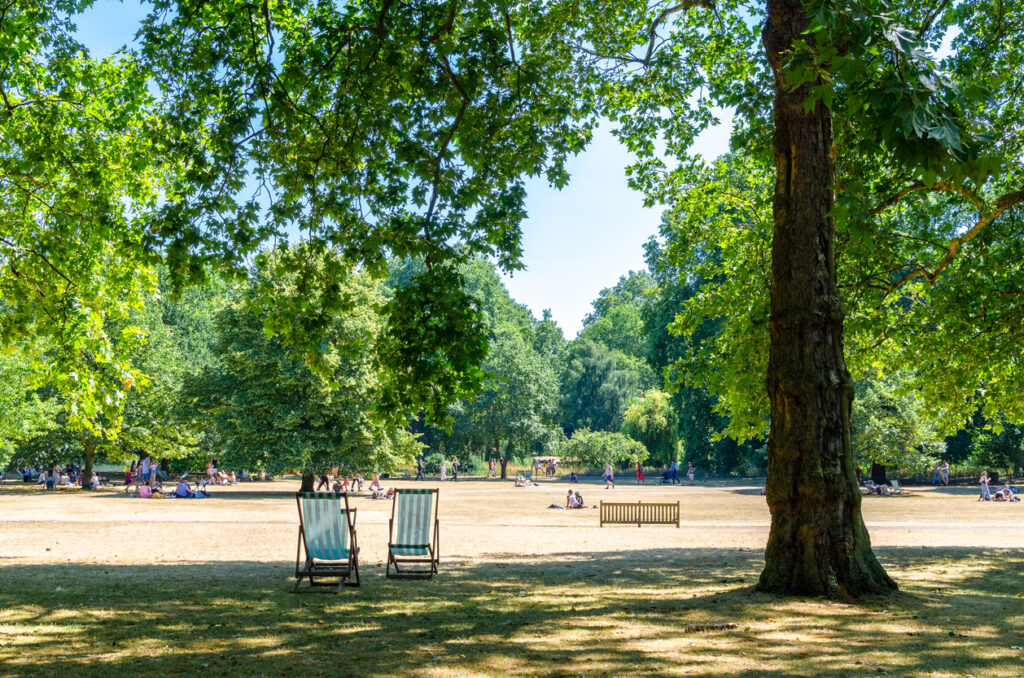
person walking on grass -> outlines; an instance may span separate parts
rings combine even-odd
[[[673,484],[679,483],[678,472],[678,464],[674,459],[669,466],[669,475],[668,480]]]
[[[978,501],[991,501],[991,496],[989,486],[989,477],[986,470],[982,472],[980,479],[980,483],[981,493]]]
[[[446,463],[442,458],[440,465],[439,478],[441,482],[447,481],[447,474]]]
[[[489,471],[487,476],[492,478],[495,477],[495,473],[496,463],[493,457],[489,459],[488,466]]]
[[[452,463],[452,481],[456,483],[458,479],[458,475],[460,464],[457,458],[458,457],[454,457]]]
[[[933,478],[931,484],[933,486],[941,482],[941,468],[940,464],[935,464],[933,471]]]
[[[645,477],[643,471],[642,465],[638,462],[636,466],[636,483],[645,483]]]
[[[603,476],[602,476],[606,483],[606,489],[614,489],[614,481],[613,468],[610,462],[606,462],[605,471]]]
[[[417,470],[417,474],[414,480],[424,480],[423,467],[423,458],[418,456],[416,462]]]
[[[946,460],[942,460],[941,466],[939,468],[941,475],[941,479],[942,485],[949,486],[949,478],[950,466]]]
[[[689,483],[691,486],[694,485],[695,472],[695,468],[692,462],[688,462],[687,476],[689,480]]]

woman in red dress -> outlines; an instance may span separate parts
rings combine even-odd
[[[642,465],[638,461],[636,469],[636,482],[641,483],[645,482],[645,477],[643,473]]]

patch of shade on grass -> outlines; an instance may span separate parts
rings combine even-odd
[[[385,580],[379,567],[365,567],[363,587],[334,595],[319,592],[291,595],[291,563],[222,562],[139,565],[17,564],[0,567],[0,665],[5,676],[175,675],[202,671],[211,675],[525,676],[737,676],[780,675],[1021,676],[1024,613],[1024,552],[964,549],[885,549],[879,550],[885,565],[901,584],[901,593],[847,604],[814,599],[782,599],[753,591],[763,561],[756,551],[728,549],[628,550],[538,559],[523,554],[495,560],[443,562],[441,575],[429,582]],[[704,627],[732,623],[737,627],[686,632],[688,626]]]

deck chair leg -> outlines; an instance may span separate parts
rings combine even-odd
[[[359,587],[360,583],[358,567],[358,548],[353,554],[353,555],[349,562],[349,570],[345,580],[345,585],[351,587]],[[348,581],[352,579],[355,581]]]
[[[302,527],[300,525],[298,534],[296,560],[295,570],[296,582],[292,590],[293,593],[298,591],[299,587],[303,578],[300,569],[300,558],[303,535]]]
[[[439,563],[439,553],[440,549],[439,544],[439,521],[435,520],[434,541],[432,552],[433,559],[431,564],[434,575],[438,573]]]

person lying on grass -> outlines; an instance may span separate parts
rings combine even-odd
[[[890,496],[892,489],[890,485],[886,484],[877,484],[871,479],[865,480],[865,487],[869,492],[877,494],[881,496]]]
[[[1003,487],[995,492],[992,496],[992,501],[1018,502],[1021,500],[1017,497],[1013,497],[1014,491],[1007,481]]]
[[[391,487],[386,490],[379,489],[377,490],[373,490],[370,499],[376,499],[389,500],[393,499],[395,492],[395,488]]]

